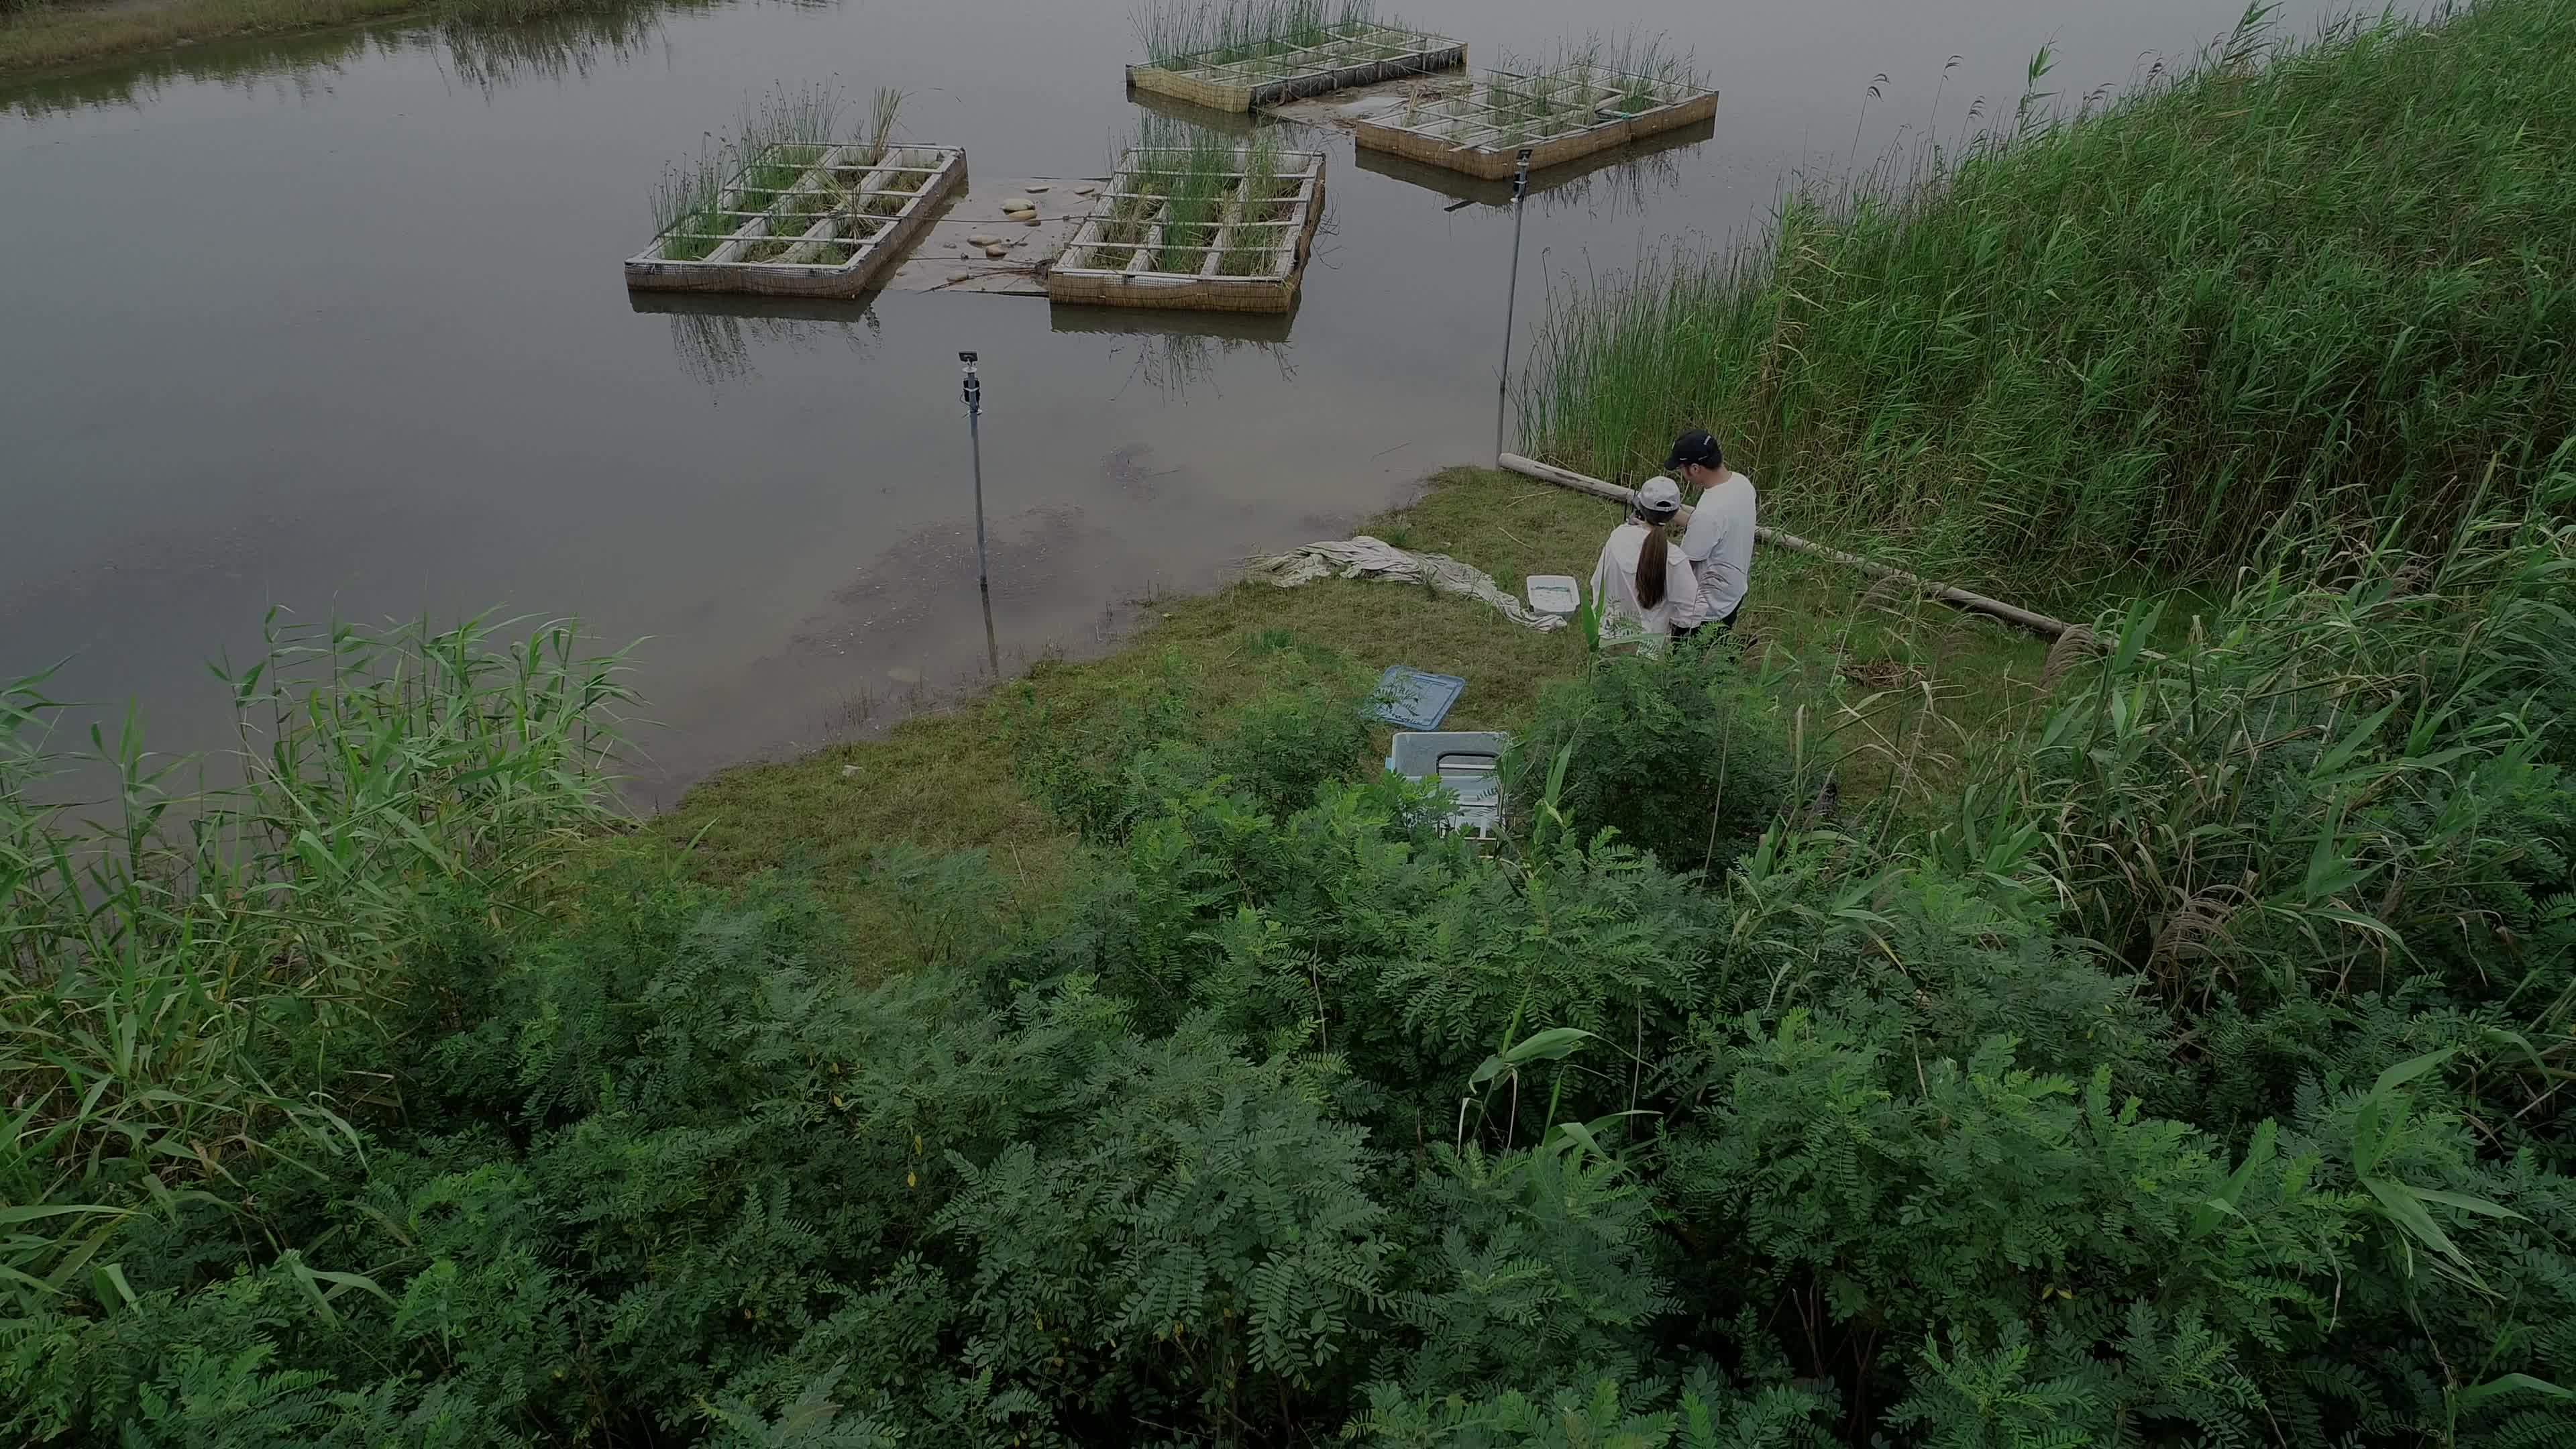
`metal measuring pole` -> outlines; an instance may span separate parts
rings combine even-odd
[[[969,418],[978,550],[979,585],[989,594],[989,578],[986,557],[986,543],[980,459],[980,408],[981,386],[977,368],[978,354],[972,351],[961,351],[958,355],[964,369],[963,396]]]
[[[973,351],[960,351],[959,356],[964,372],[962,390],[969,420],[976,522],[979,588],[988,644],[988,664],[998,678],[998,650],[991,605],[985,519],[980,461],[980,409],[981,387],[977,366],[978,354]]]
[[[1521,255],[1522,227],[1532,148],[1519,149],[1513,188],[1514,236],[1510,283],[1507,293],[1507,308],[1501,375],[1498,385],[1496,440],[1497,461],[1505,450],[1506,422],[1511,371],[1510,361],[1516,306],[1518,272]]]

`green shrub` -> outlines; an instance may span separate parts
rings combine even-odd
[[[1512,816],[1526,830],[1537,820],[1550,771],[1560,755],[1569,757],[1557,805],[1574,830],[1589,832],[1609,828],[1671,869],[1723,872],[1798,799],[1803,784],[1775,701],[1745,682],[1733,651],[1722,639],[1705,647],[1683,644],[1662,659],[1630,654],[1599,657],[1584,676],[1551,686],[1504,768]]]
[[[1342,680],[1301,684],[1269,693],[1217,719],[1209,718],[1192,683],[1169,673],[1148,685],[1127,688],[1080,714],[1038,704],[1032,692],[1022,691],[1008,727],[1022,780],[1050,811],[1092,840],[1115,841],[1168,800],[1214,785],[1247,798],[1258,808],[1283,817],[1308,804],[1323,781],[1356,775],[1366,756],[1370,730],[1358,691]]]
[[[2544,714],[2566,683],[2566,642],[2576,624],[2559,598],[2576,557],[2576,532],[2536,523],[2463,543],[2429,571],[2408,552],[2385,546],[2278,560],[2167,658],[2145,650],[2158,611],[2142,605],[2113,623],[2117,647],[2056,708],[2004,777],[1962,792],[1959,820],[1932,841],[1949,867],[1970,865],[1969,841],[2019,840],[2030,852],[2011,867],[2043,873],[2076,929],[2175,996],[2205,1005],[2226,992],[2260,1003],[2318,994],[2395,990],[2417,972],[2435,973],[2455,1000],[2558,999],[2576,985],[2576,795],[2545,757],[2561,724]]]

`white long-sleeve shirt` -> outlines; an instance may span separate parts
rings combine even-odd
[[[1672,630],[1700,623],[1700,586],[1678,542],[1667,542],[1664,599],[1650,610],[1639,601],[1635,586],[1637,565],[1649,530],[1633,518],[1615,529],[1603,546],[1590,583],[1603,646],[1639,642],[1649,652],[1661,652]]]
[[[1690,562],[1695,573],[1701,620],[1720,623],[1734,613],[1746,597],[1757,526],[1757,494],[1751,478],[1741,473],[1731,473],[1726,479],[1707,489],[1698,502],[1679,549]]]

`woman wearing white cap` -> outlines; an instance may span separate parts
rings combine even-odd
[[[1699,624],[1699,583],[1682,551],[1671,544],[1668,527],[1680,508],[1680,490],[1672,480],[1658,475],[1637,491],[1631,514],[1605,541],[1590,583],[1603,648],[1640,648],[1649,653],[1661,653],[1672,633]]]

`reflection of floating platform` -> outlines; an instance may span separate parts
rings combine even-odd
[[[713,207],[683,216],[624,266],[629,288],[815,297],[852,297],[869,291],[931,224],[933,210],[964,183],[965,152],[936,146],[874,149],[861,144],[809,145],[772,144],[726,183]]]
[[[1460,67],[1465,63],[1466,45],[1448,38],[1360,22],[1328,26],[1320,43],[1300,46],[1277,40],[1234,51],[1201,53],[1166,64],[1127,67],[1128,85],[1220,111],[1240,112],[1340,89]]]
[[[865,322],[877,294],[848,299],[763,296],[758,295],[634,290],[629,293],[630,310],[640,314],[744,318],[784,321],[803,321],[846,324]]]
[[[1050,331],[1055,333],[1197,338],[1266,345],[1287,343],[1294,321],[1294,313],[1250,313],[1059,305],[1049,308]]]
[[[1604,150],[1530,175],[1528,193],[1534,200],[1608,172],[1713,139],[1714,117],[1678,128],[1662,131],[1614,150]],[[1509,179],[1486,181],[1449,168],[1363,147],[1355,149],[1355,164],[1361,170],[1413,184],[1468,203],[1503,208],[1512,203],[1512,185]]]
[[[1191,126],[1240,140],[1249,136],[1266,124],[1268,118],[1279,113],[1274,110],[1235,112],[1220,111],[1160,94],[1130,87],[1127,101],[1138,109],[1186,123]]]
[[[1542,75],[1488,72],[1477,80],[1416,86],[1401,107],[1352,121],[1356,144],[1489,181],[1513,176],[1521,149],[1530,150],[1533,173],[1654,135],[1712,120],[1719,94],[1586,66]]]
[[[1236,151],[1236,170],[1224,173],[1221,193],[1205,217],[1176,217],[1171,196],[1183,152],[1139,147],[1123,156],[1116,174],[1046,275],[1046,293],[1056,303],[1283,314],[1293,308],[1322,210],[1325,158],[1321,152],[1279,151],[1272,174],[1255,178],[1245,169],[1254,154],[1247,148]],[[1258,185],[1264,194],[1246,194]]]

